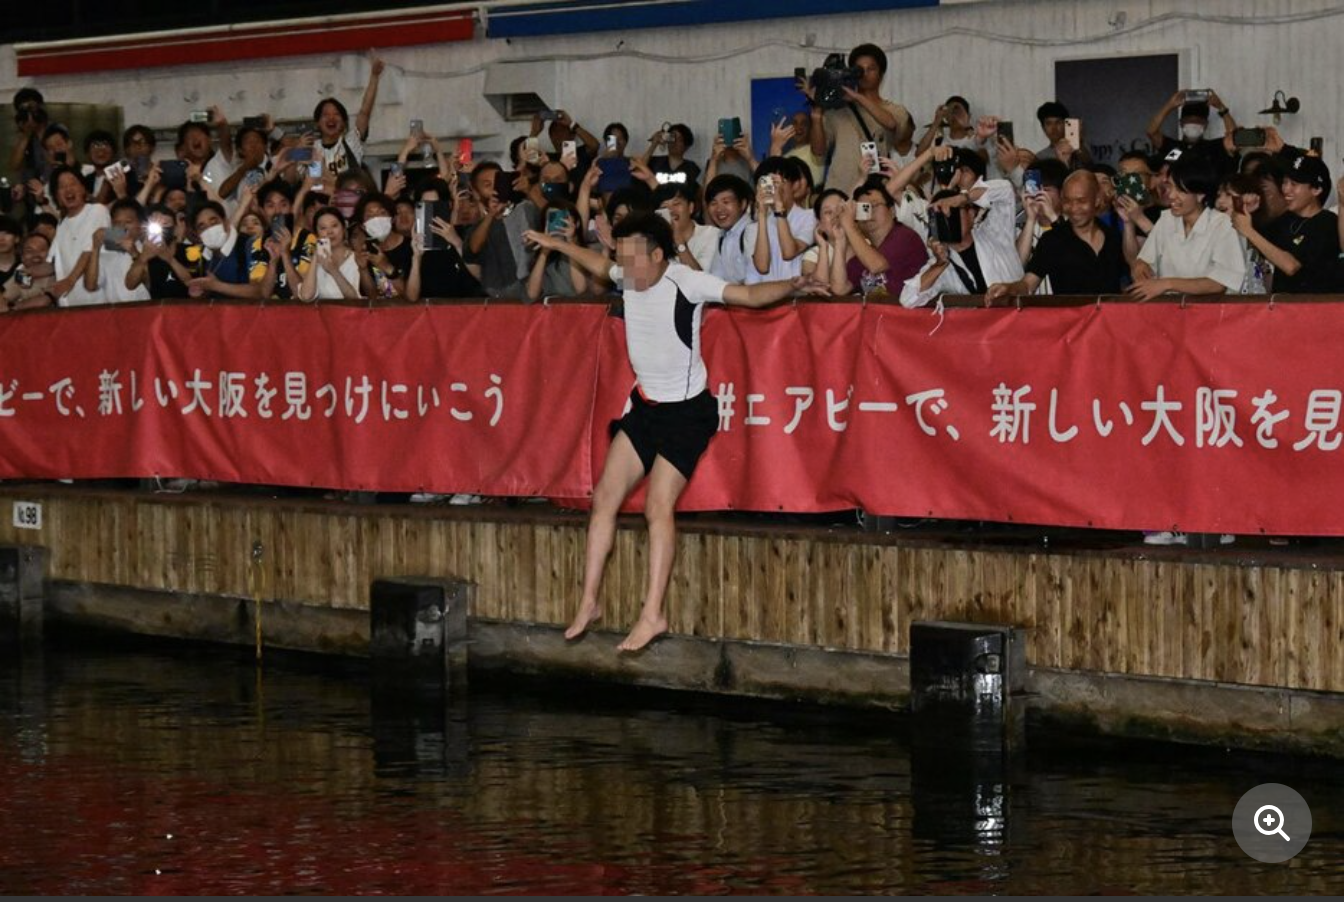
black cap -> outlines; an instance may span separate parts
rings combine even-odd
[[[1183,120],[1187,118],[1193,118],[1200,119],[1208,121],[1210,113],[1210,106],[1208,102],[1204,101],[1191,101],[1183,104],[1181,108],[1180,118]]]
[[[1289,166],[1284,177],[1298,183],[1321,189],[1326,195],[1330,192],[1330,175],[1328,167],[1323,160],[1318,157],[1306,154],[1301,154]]]

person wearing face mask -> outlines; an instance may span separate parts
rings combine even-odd
[[[83,278],[94,234],[110,226],[110,216],[107,208],[100,204],[89,202],[87,186],[78,173],[69,167],[59,167],[53,172],[49,191],[63,214],[51,250],[57,280],[52,289],[60,307],[77,306],[100,303],[98,295],[85,289]]]
[[[394,230],[395,202],[386,195],[376,193],[364,196],[355,209],[353,221],[362,224],[367,240],[366,250],[368,266],[361,266],[361,279],[369,279],[368,284],[361,287],[371,296],[404,296],[406,292],[406,279],[412,264],[411,242]]]
[[[1219,179],[1236,170],[1236,157],[1229,154],[1221,137],[1215,139],[1208,136],[1210,110],[1216,110],[1220,116],[1225,134],[1231,134],[1237,127],[1236,120],[1216,92],[1210,92],[1207,101],[1188,97],[1189,92],[1183,89],[1175,93],[1147,125],[1147,136],[1159,157],[1164,157],[1174,149],[1180,149],[1183,160],[1202,161],[1208,164]],[[1173,137],[1163,133],[1164,121],[1179,108],[1179,136]]]
[[[260,283],[251,281],[252,262],[250,258],[249,244],[230,224],[222,203],[207,201],[197,209],[193,223],[200,242],[194,276],[189,283],[189,292],[191,297],[216,296],[255,299],[262,297]]]

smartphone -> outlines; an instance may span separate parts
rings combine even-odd
[[[621,158],[605,158],[597,160],[597,164],[601,173],[597,186],[597,191],[603,195],[630,187],[633,181],[628,160]]]
[[[768,175],[760,178],[758,182],[759,187],[763,190],[767,200],[771,203],[775,202],[776,194],[776,190],[774,178]]]
[[[1113,182],[1118,194],[1129,197],[1141,206],[1146,206],[1152,201],[1143,183],[1143,177],[1137,173],[1128,173],[1117,176]]]
[[[1310,152],[1317,157],[1321,157],[1323,154],[1323,137],[1311,137],[1309,143]]]
[[[124,252],[124,248],[120,244],[127,236],[127,229],[116,226],[111,226],[104,231],[103,248],[110,251]]]
[[[859,222],[870,221],[872,218],[872,204],[869,202],[857,202],[855,206],[855,220]]]
[[[287,156],[290,161],[306,163],[311,161],[313,157],[313,149],[310,147],[293,147]]]
[[[319,255],[323,257],[328,257],[331,253],[331,242],[329,238],[319,238],[317,242],[317,250]]]
[[[409,136],[414,137],[418,137],[423,134],[424,129],[423,124],[423,120],[419,119],[411,119],[409,125]]]
[[[173,159],[164,161],[159,164],[161,176],[160,183],[166,189],[185,189],[187,181],[186,176],[188,162],[184,160]]]
[[[544,109],[538,114],[541,122],[549,122],[554,121],[558,118],[558,114],[556,110],[548,109]]]
[[[152,220],[147,223],[146,230],[147,238],[150,243],[161,246],[164,244],[164,227],[161,223]]]
[[[1002,120],[997,123],[997,132],[998,136],[1003,138],[1010,143],[1015,144],[1013,125],[1013,121]]]
[[[266,116],[248,116],[243,118],[243,127],[261,130],[265,130]]]
[[[449,201],[444,200],[424,201],[416,205],[416,229],[422,235],[424,249],[429,250],[446,248],[446,242],[433,231],[432,224],[436,218],[449,222],[451,214]]]
[[[394,161],[389,164],[389,177],[401,175],[403,174],[403,165],[398,161]]]
[[[860,152],[864,171],[869,174],[881,174],[881,169],[880,158],[876,142],[864,142],[860,144]]]
[[[550,234],[563,234],[567,228],[569,223],[569,215],[564,209],[552,209],[547,211],[546,231]]]
[[[577,141],[570,140],[562,143],[562,157],[573,155],[577,156]]]
[[[1023,186],[1024,192],[1027,196],[1032,197],[1037,196],[1043,193],[1041,172],[1037,169],[1029,169],[1024,173],[1023,180]]]
[[[806,82],[808,79],[808,70],[804,67],[796,67],[794,70],[794,77],[796,81],[802,81]]]
[[[1069,118],[1065,120],[1065,139],[1068,144],[1076,150],[1082,150],[1081,133],[1081,123],[1079,119],[1075,118]]]
[[[608,151],[614,153],[618,151],[618,137],[614,134],[609,134],[606,138],[605,144]]]
[[[540,162],[541,157],[540,142],[538,138],[534,137],[528,137],[525,141],[523,147],[524,162],[534,164]]]
[[[203,110],[196,110],[189,113],[188,121],[192,123],[197,123],[208,124],[211,120],[211,115],[209,111]]]
[[[726,147],[732,147],[735,143],[742,135],[742,129],[740,117],[720,118],[718,124],[719,133]]]
[[[1266,139],[1266,130],[1262,128],[1245,128],[1239,127],[1233,131],[1233,145],[1240,148],[1258,148],[1263,147]]]
[[[314,179],[320,179],[323,177],[325,165],[322,160],[311,160],[308,165],[308,176]]]
[[[271,218],[270,229],[271,234],[274,235],[282,231],[287,231],[290,229],[289,218],[285,214],[276,215]]]
[[[457,145],[457,162],[460,169],[467,169],[471,167],[473,162],[473,138],[460,138]]]
[[[1190,103],[1208,103],[1212,93],[1210,89],[1192,89],[1185,91],[1184,96],[1185,102]]]
[[[665,147],[671,143],[673,139],[672,134],[672,127],[670,123],[664,121],[661,128],[660,143]]]

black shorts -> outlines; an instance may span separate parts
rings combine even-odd
[[[718,428],[718,415],[716,399],[708,390],[686,401],[655,403],[647,402],[636,389],[631,395],[632,408],[622,419],[611,421],[610,432],[613,439],[618,431],[626,434],[640,459],[646,474],[651,471],[656,457],[661,456],[689,480],[698,462]]]

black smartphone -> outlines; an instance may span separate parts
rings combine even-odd
[[[301,162],[306,163],[311,161],[313,156],[313,151],[311,147],[293,147],[288,154],[288,160],[296,162]]]
[[[1309,147],[1311,152],[1318,157],[1323,155],[1323,137],[1310,137]]]
[[[1009,142],[1015,144],[1013,125],[1013,121],[1002,120],[997,123],[997,135],[1003,138]]]
[[[270,230],[272,235],[277,234],[280,230],[292,231],[292,216],[280,214],[272,217],[270,225]]]
[[[173,159],[164,161],[159,164],[161,173],[160,184],[166,189],[185,189],[187,185],[187,171],[188,163],[184,160]]]
[[[930,237],[944,244],[958,244],[962,239],[962,223],[960,214],[955,212],[952,216],[936,211],[931,211],[929,217],[929,227]]]
[[[808,79],[808,70],[804,67],[795,67],[794,74],[795,80],[800,80],[806,82]]]
[[[243,127],[261,130],[265,130],[265,116],[248,116],[243,118]]]
[[[1259,148],[1264,146],[1266,138],[1266,130],[1262,128],[1239,128],[1234,129],[1233,136],[1233,143],[1235,147],[1244,148]]]
[[[448,200],[438,200],[436,201],[423,201],[416,206],[417,229],[423,237],[423,245],[426,250],[441,249],[447,247],[446,242],[433,232],[432,225],[435,218],[448,222],[451,218],[451,206]]]

